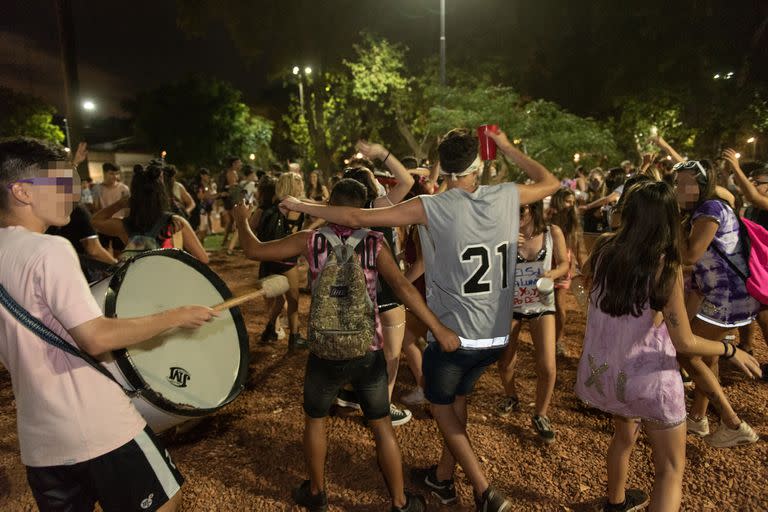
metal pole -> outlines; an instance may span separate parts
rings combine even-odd
[[[63,120],[64,124],[66,140],[66,147],[70,147],[70,151],[72,148],[70,134],[69,124],[67,119],[66,116]]]
[[[445,23],[445,0],[440,0],[441,16],[440,24],[441,28],[440,43],[440,84],[444,86],[446,85],[446,46]]]
[[[299,77],[298,87],[299,87],[300,102],[302,113],[302,115],[305,115],[304,95],[303,86],[303,81],[302,77]]]

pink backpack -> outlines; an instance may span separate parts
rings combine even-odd
[[[768,305],[768,230],[756,223],[748,219],[741,219],[742,225],[748,236],[748,257],[749,275],[745,280],[747,289],[751,296],[764,305]]]
[[[728,264],[741,279],[745,281],[748,293],[761,304],[768,305],[768,231],[764,227],[746,218],[739,218],[739,236],[743,246],[743,253],[748,265],[747,275],[728,258],[716,245],[710,245]]]

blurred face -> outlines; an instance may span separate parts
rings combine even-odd
[[[523,227],[529,225],[532,220],[532,216],[530,210],[530,205],[525,205],[520,207],[520,226]]]
[[[310,183],[313,187],[317,185],[318,181],[318,176],[316,173],[312,173],[310,176]]]
[[[201,175],[201,183],[203,183],[206,187],[210,182],[210,176],[206,174],[202,174],[204,175]]]
[[[764,174],[766,175],[761,175],[757,176],[752,180],[754,184],[758,191],[761,195],[768,196],[768,174]]]
[[[118,182],[120,173],[118,170],[111,170],[104,173],[103,184],[107,186],[111,186]]]
[[[589,178],[588,184],[590,189],[594,191],[599,189],[603,182],[603,177],[598,174],[591,174]]]
[[[242,166],[243,165],[241,159],[240,161],[239,159],[234,161],[231,167],[234,170],[238,172],[241,170]]]
[[[564,197],[563,204],[564,208],[567,210],[574,208],[575,204],[575,196],[570,194]]]
[[[678,203],[679,207],[683,210],[691,210],[698,202],[700,194],[699,187],[692,172],[682,171],[677,174],[677,186],[676,190]]]
[[[40,169],[34,176],[22,179],[10,185],[10,190],[15,200],[30,207],[34,216],[48,226],[63,226],[69,223],[73,206],[80,198],[80,179],[69,164],[62,162],[51,162],[46,169]]]

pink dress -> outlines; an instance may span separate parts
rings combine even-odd
[[[648,305],[644,308],[640,317],[626,316],[612,317],[603,311],[593,302],[597,295],[594,290],[590,302],[583,350],[577,373],[576,395],[589,405],[609,413],[628,418],[638,418],[669,426],[677,425],[686,420],[684,389],[676,357],[676,353],[665,324],[654,327],[654,312]]]

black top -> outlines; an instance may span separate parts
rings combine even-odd
[[[78,254],[85,254],[85,249],[81,242],[87,238],[96,237],[97,234],[91,222],[91,215],[84,207],[78,204],[74,206],[73,210],[71,214],[69,224],[61,227],[50,226],[45,234],[61,236],[69,240]]]

